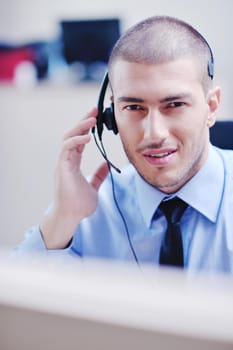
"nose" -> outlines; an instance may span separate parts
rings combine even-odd
[[[163,116],[159,110],[158,110],[153,109],[149,110],[147,115],[144,119],[144,138],[154,142],[161,142],[168,137],[169,133],[168,124],[166,119],[165,116]]]

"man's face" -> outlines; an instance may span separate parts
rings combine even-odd
[[[119,61],[114,64],[111,73],[111,82],[116,120],[124,149],[129,160],[134,166],[142,177],[149,183],[165,193],[172,193],[176,191],[188,181],[200,168],[207,159],[209,138],[209,127],[213,125],[219,100],[219,89],[212,90],[205,94],[201,84],[197,66],[194,61],[186,59],[155,65],[149,65]]]

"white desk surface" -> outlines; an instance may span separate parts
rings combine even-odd
[[[45,327],[46,320],[39,326],[38,331],[28,332],[20,337],[24,340],[24,350],[31,347],[41,329],[45,328],[48,334],[55,334],[62,344],[72,330],[72,325],[64,325],[58,332],[51,328],[59,318],[64,318],[77,321],[72,336],[78,336],[78,330],[86,327],[94,332],[105,335],[110,338],[113,350],[116,345],[116,329],[118,337],[124,332],[125,341],[135,341],[134,348],[139,349],[139,344],[137,339],[145,337],[144,349],[152,349],[162,334],[167,335],[165,345],[157,349],[168,349],[173,340],[178,338],[179,349],[186,349],[190,340],[193,346],[189,349],[208,349],[208,343],[211,349],[233,349],[233,279],[228,276],[216,276],[208,277],[203,274],[198,275],[181,273],[174,271],[146,267],[141,270],[134,266],[93,261],[65,263],[51,260],[35,262],[26,261],[16,262],[2,259],[0,266],[0,329],[0,339],[4,339],[6,347],[1,349],[14,349],[14,329],[24,332],[25,326],[30,322],[25,310],[35,313],[49,315],[54,318]],[[80,320],[100,326],[105,325],[103,329],[96,331],[90,325],[80,326]],[[14,308],[25,312],[21,315],[14,316]],[[100,349],[105,349],[106,343],[102,343]],[[67,349],[73,348],[66,344]],[[125,332],[131,330],[132,334]]]

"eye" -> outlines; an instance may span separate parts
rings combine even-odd
[[[175,101],[170,103],[165,107],[168,108],[177,108],[185,106],[185,102],[179,101]]]
[[[132,111],[138,111],[144,109],[139,105],[134,104],[132,105],[128,105],[124,108],[127,110]]]

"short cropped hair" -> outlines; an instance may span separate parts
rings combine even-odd
[[[129,62],[147,64],[158,64],[165,63],[179,59],[186,58],[191,58],[196,60],[200,67],[200,75],[201,83],[205,92],[207,92],[211,85],[211,78],[208,72],[208,67],[209,63],[213,63],[213,54],[209,45],[203,36],[195,29],[190,25],[178,19],[167,16],[154,16],[140,22],[129,29],[121,36],[114,46],[109,59],[108,68],[111,81],[111,73],[114,63],[119,60],[124,60]]]

